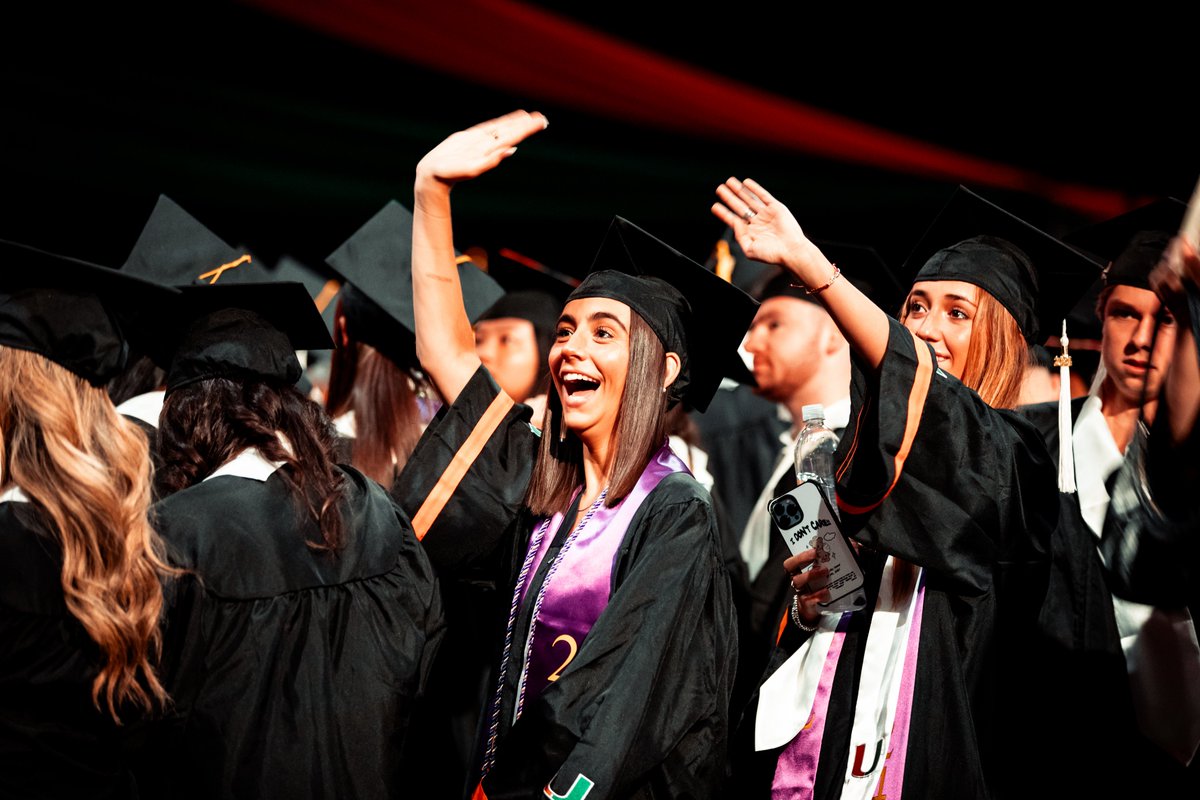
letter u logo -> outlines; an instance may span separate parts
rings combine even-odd
[[[882,738],[877,741],[872,763],[865,771],[862,767],[865,753],[865,745],[858,745],[855,749],[855,755],[853,767],[851,773],[853,777],[858,778],[867,777],[878,767],[880,758],[882,751],[883,740]]]

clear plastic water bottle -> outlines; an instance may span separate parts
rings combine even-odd
[[[798,436],[795,449],[795,471],[797,484],[809,481],[816,483],[835,518],[840,519],[835,498],[834,456],[839,440],[838,435],[826,426],[823,404],[810,404],[802,407],[803,427]]]

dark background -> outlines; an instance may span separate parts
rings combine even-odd
[[[0,236],[115,265],[123,262],[159,192],[168,194],[231,244],[249,246],[262,258],[290,254],[315,266],[392,197],[410,206],[412,169],[423,153],[454,130],[518,107],[544,111],[552,124],[498,170],[455,191],[456,241],[460,249],[509,247],[563,271],[582,275],[613,214],[623,215],[702,262],[722,228],[708,210],[716,184],[730,175],[755,176],[791,207],[812,237],[866,243],[897,265],[958,183],[774,149],[663,132],[467,82],[357,46],[246,3],[184,3],[73,8],[45,3],[6,20],[2,30],[0,150]],[[974,5],[955,16],[878,15],[862,7],[818,16],[805,4],[728,4],[717,19],[697,5],[540,4],[642,47],[847,117],[965,153],[1036,172],[1050,181],[1115,192],[1131,207],[1167,194],[1188,200],[1200,171],[1193,142],[1196,100],[1190,23],[1135,3],[1122,16],[1062,22]],[[1035,189],[1019,192],[971,188],[1059,235],[1092,221],[1095,216],[1050,202]]]

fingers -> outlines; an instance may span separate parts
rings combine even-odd
[[[814,566],[809,569],[792,575],[790,581],[794,590],[799,594],[805,594],[816,593],[824,590],[827,584],[829,572],[826,567]]]
[[[517,110],[473,126],[467,130],[484,136],[491,139],[497,149],[508,150],[534,133],[545,129],[548,125],[548,119],[539,112],[528,112],[524,110]]]

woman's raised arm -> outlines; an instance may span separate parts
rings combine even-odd
[[[712,206],[712,212],[733,230],[739,244],[748,258],[784,267],[809,289],[826,309],[853,349],[874,369],[878,368],[886,351],[889,329],[887,315],[849,281],[840,280],[834,266],[806,236],[790,210],[754,181],[730,178],[715,190],[720,200]]]
[[[548,124],[543,114],[518,110],[452,134],[425,155],[417,165],[414,192],[412,247],[413,298],[417,357],[446,402],[451,404],[481,363],[475,350],[474,334],[463,304],[454,248],[450,200],[450,191],[456,183],[473,178],[490,170],[516,151],[516,145]]]

